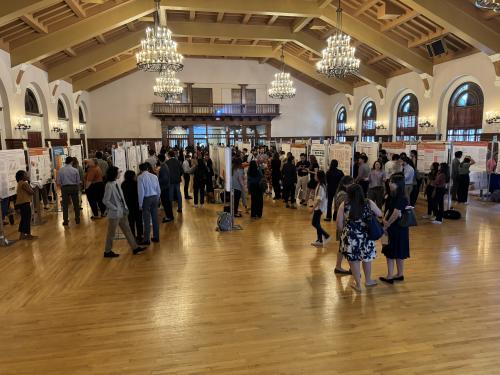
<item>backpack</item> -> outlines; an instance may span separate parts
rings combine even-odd
[[[227,212],[220,212],[217,221],[217,228],[216,230],[221,232],[230,231],[232,228],[232,221],[231,214]]]
[[[446,219],[453,220],[457,220],[461,219],[461,214],[459,211],[453,210],[446,210],[448,211],[444,211],[443,217]]]

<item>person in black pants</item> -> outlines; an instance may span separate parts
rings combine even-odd
[[[297,183],[297,169],[293,162],[293,156],[289,156],[286,163],[283,167],[282,173],[284,200],[286,204],[286,208],[290,207],[289,202],[290,200],[291,208],[297,208],[296,206],[295,187]]]
[[[165,154],[161,154],[157,157],[160,164],[160,168],[158,176],[160,187],[161,192],[160,197],[161,202],[164,208],[165,216],[162,221],[164,223],[169,222],[174,220],[172,205],[172,202],[170,196],[170,171],[168,166],[166,163],[166,159]]]
[[[274,192],[274,200],[278,200],[281,199],[281,186],[280,182],[281,176],[281,161],[279,158],[279,154],[275,152],[271,161],[271,168],[272,184]]]
[[[263,213],[263,196],[264,192],[261,187],[261,181],[263,177],[262,173],[259,169],[255,160],[250,162],[249,168],[247,173],[248,189],[251,196],[251,217],[254,219],[261,218]]]
[[[189,195],[189,187],[192,170],[192,163],[190,154],[187,154],[182,164],[183,173],[184,181],[184,199],[189,200],[193,198]]]
[[[235,158],[232,165],[232,187],[234,196],[233,197],[234,217],[241,217],[241,214],[238,212],[239,204],[244,186],[244,171],[242,165],[241,159]]]
[[[435,220],[432,221],[433,224],[441,224],[443,220],[444,208],[444,197],[446,193],[446,188],[448,168],[449,168],[447,163],[440,163],[439,170],[434,181],[433,203],[433,209],[435,217]]]
[[[137,242],[141,242],[143,239],[143,229],[142,212],[139,208],[138,197],[138,190],[136,176],[135,172],[131,170],[127,170],[124,175],[124,180],[121,185],[125,200],[125,202],[129,210],[128,216],[128,220],[131,231],[135,238]]]
[[[31,208],[31,203],[34,192],[29,183],[27,174],[25,170],[20,170],[16,172],[15,178],[18,183],[16,193],[16,208],[19,209],[21,218],[19,225],[20,240],[31,240],[37,238],[31,235],[31,217],[32,213]]]
[[[331,221],[332,217],[332,207],[333,201],[339,185],[340,181],[344,175],[342,171],[338,169],[338,160],[331,160],[330,167],[326,174],[327,190],[328,200],[328,204],[326,216],[325,221]]]
[[[214,192],[213,179],[214,175],[213,164],[212,160],[211,160],[208,152],[205,152],[204,157],[205,164],[207,168],[206,187],[207,194],[208,198],[208,203],[213,203],[214,201],[214,195],[213,197]]]
[[[197,160],[193,176],[194,203],[194,208],[198,207],[198,202],[203,207],[205,200],[205,186],[207,181],[207,177],[209,173],[203,157],[204,156],[200,156]]]

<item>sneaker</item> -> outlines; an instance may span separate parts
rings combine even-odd
[[[442,224],[442,221],[434,220],[430,223],[435,224]]]
[[[313,242],[310,244],[315,247],[321,247],[323,246],[323,242],[317,241]]]
[[[194,204],[194,208],[198,208],[198,204]]]
[[[332,236],[330,236],[328,237],[323,240],[323,244],[325,245],[331,241],[332,240]]]
[[[104,257],[107,258],[114,258],[119,257],[119,254],[112,252],[114,251],[110,251],[108,252],[104,252]]]
[[[80,224],[80,219],[76,219],[75,222],[76,224]]]
[[[63,224],[63,226],[67,226],[70,224],[67,222],[63,222],[62,226]]]
[[[436,220],[436,216],[431,216],[429,219],[432,221]]]
[[[165,217],[166,218],[163,218],[162,222],[165,223],[166,223],[170,222],[174,220],[173,218],[169,218]]]
[[[431,215],[425,214],[427,215],[423,215],[422,218],[423,219],[430,219],[431,217]]]
[[[329,218],[325,218],[324,220],[325,222],[329,222],[333,219]]]
[[[136,255],[141,253],[147,249],[144,247],[137,247],[137,248],[133,250],[133,255]]]

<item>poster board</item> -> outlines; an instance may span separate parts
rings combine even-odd
[[[463,157],[467,156],[471,156],[476,163],[470,167],[470,172],[486,172],[487,158],[489,142],[485,141],[481,142],[453,142],[453,149],[454,153],[458,151],[463,151]]]
[[[326,166],[326,158],[325,145],[321,144],[313,143],[311,146],[310,151],[310,155],[314,155],[316,158],[318,162],[320,170],[325,170]]]
[[[337,160],[339,164],[339,169],[347,176],[351,175],[352,161],[352,147],[350,144],[342,143],[337,143],[329,146],[329,156],[330,160]]]
[[[138,173],[138,168],[139,164],[138,159],[138,154],[136,146],[131,146],[126,149],[126,156],[127,166],[128,170],[131,170],[137,173]]]
[[[142,144],[139,146],[140,154],[140,162],[143,163],[149,158],[148,145],[146,144]]]
[[[28,150],[29,160],[29,168],[30,180],[44,185],[52,181],[52,165],[50,157],[50,153],[48,148],[31,148]]]
[[[24,150],[20,149],[14,150],[4,150],[0,151],[0,198],[7,198],[11,196],[16,194],[17,184],[15,177],[16,172],[20,170],[26,170],[26,163]]]
[[[357,152],[363,153],[367,155],[368,159],[368,164],[371,167],[376,160],[378,160],[379,156],[379,146],[380,146],[378,142],[357,142],[355,147]]]
[[[119,174],[120,178],[119,177],[119,182],[123,181],[124,173],[127,169],[127,159],[125,149],[119,147],[112,150],[113,165],[116,166],[121,174]]]
[[[56,171],[58,171],[63,165],[64,167],[66,157],[70,155],[68,155],[68,150],[66,147],[60,146],[53,146],[52,148],[53,160],[53,166]]]
[[[241,147],[240,150],[247,149],[248,151],[249,152],[250,152],[252,148],[250,143],[241,143]]]
[[[394,154],[398,154],[398,155],[404,152],[408,154],[409,154],[410,150],[410,147],[404,142],[383,142],[382,145],[382,149],[386,150],[387,152],[388,159],[391,160],[391,159]]]
[[[225,148],[223,147],[219,147],[217,148],[218,158],[218,164],[219,176],[225,180],[226,180],[226,167],[225,152]]]
[[[426,172],[430,171],[431,166],[433,162],[443,163],[448,161],[448,148],[445,142],[422,142],[418,144],[418,161],[419,171]]]
[[[281,151],[283,151],[287,154],[289,152],[291,152],[291,144],[287,143],[282,143],[281,146]]]
[[[162,141],[155,141],[154,145],[155,147],[156,154],[159,155],[163,144],[162,145]]]
[[[299,144],[295,143],[291,145],[290,151],[294,157],[295,162],[301,161],[300,160],[300,154],[304,153],[305,155],[307,152],[307,148],[306,144]]]
[[[84,165],[83,164],[83,158],[82,149],[82,145],[72,145],[68,147],[69,156],[74,157],[76,157],[78,161],[80,166]]]

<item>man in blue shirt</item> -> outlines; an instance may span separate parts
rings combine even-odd
[[[138,183],[138,195],[139,207],[142,211],[142,215],[144,227],[144,239],[141,245],[150,245],[150,239],[151,221],[153,226],[153,235],[152,242],[159,242],[159,233],[158,208],[161,191],[158,178],[155,174],[148,172],[149,167],[149,163],[142,163],[139,167],[141,173],[139,175],[137,179]]]
[[[63,215],[63,225],[68,226],[68,207],[69,199],[71,199],[75,213],[75,220],[76,224],[80,224],[80,208],[79,195],[80,183],[81,183],[79,171],[72,166],[73,158],[68,156],[65,161],[65,165],[58,170],[56,179],[57,185],[61,187]]]

